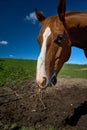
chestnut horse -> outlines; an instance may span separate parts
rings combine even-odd
[[[50,84],[55,85],[57,81],[57,75],[64,63],[65,62],[69,59],[71,52],[71,47],[74,46],[75,46],[84,50],[85,55],[87,58],[87,12],[69,12],[65,13],[65,7],[66,9],[65,0],[60,0],[59,2],[57,12],[58,10],[58,16],[53,16],[46,18],[40,11],[36,9],[35,11],[37,18],[41,24],[42,26],[41,30],[38,37],[38,43],[39,41],[41,51],[37,62],[37,66],[36,81],[37,82],[39,87],[41,88],[45,88],[46,87]]]

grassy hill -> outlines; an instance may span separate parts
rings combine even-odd
[[[87,65],[83,65],[73,64],[64,64],[64,65],[61,70],[59,74],[59,77],[63,77],[76,78],[87,78]]]
[[[31,78],[35,77],[36,69],[36,61],[32,60],[28,60],[16,59],[0,59],[0,85],[11,83],[17,82],[29,79],[33,79]],[[81,78],[87,78],[87,65],[79,65],[69,64],[65,64],[61,70],[59,74],[59,77],[68,77],[72,78],[70,77]]]

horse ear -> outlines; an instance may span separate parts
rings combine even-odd
[[[37,18],[40,22],[44,21],[46,18],[38,9],[35,9],[35,13]]]
[[[57,11],[59,15],[60,20],[64,23],[65,21],[65,17],[66,5],[65,0],[59,0],[59,2],[58,6]]]

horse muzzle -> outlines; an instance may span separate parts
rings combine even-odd
[[[56,74],[54,73],[52,73],[50,79],[48,79],[45,75],[42,79],[41,77],[41,80],[37,80],[38,87],[41,89],[43,89],[49,86],[54,86],[57,82]]]

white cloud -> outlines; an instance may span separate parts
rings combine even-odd
[[[6,41],[2,40],[1,42],[0,40],[0,44],[3,45],[7,45],[9,43]]]
[[[31,24],[35,24],[37,20],[37,18],[35,12],[31,12],[30,14],[26,16],[25,20],[30,21],[33,23]]]
[[[9,56],[10,58],[14,57],[11,53]]]

